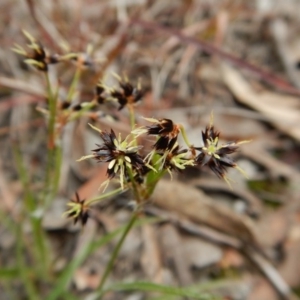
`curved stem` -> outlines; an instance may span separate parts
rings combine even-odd
[[[121,187],[119,188],[114,190],[110,192],[108,192],[97,197],[91,199],[87,201],[86,200],[86,205],[88,205],[88,206],[95,203],[100,201],[108,197],[114,196],[115,195],[121,192],[125,192],[124,191]]]
[[[186,144],[189,148],[192,146],[188,139],[185,129],[181,124],[180,127],[180,131],[184,140]]]
[[[138,211],[135,211],[132,216],[123,233],[114,250],[106,267],[105,271],[103,275],[100,283],[97,289],[98,293],[101,294],[102,290],[107,279],[112,270],[116,259],[124,242],[124,241],[134,224],[138,217]]]

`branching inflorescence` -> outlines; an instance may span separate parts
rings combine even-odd
[[[101,142],[96,142],[96,147],[91,150],[91,154],[81,158],[78,160],[93,159],[100,163],[107,163],[107,180],[101,184],[105,189],[111,180],[118,180],[121,190],[132,189],[136,202],[140,206],[151,196],[156,184],[165,173],[172,175],[174,171],[182,171],[187,167],[209,167],[216,175],[229,183],[226,173],[229,168],[235,168],[244,173],[233,160],[230,155],[238,150],[240,144],[246,142],[230,142],[220,145],[219,140],[220,133],[215,130],[212,120],[199,137],[199,145],[190,145],[184,127],[167,118],[158,119],[150,118],[143,118],[149,125],[137,127],[134,111],[135,105],[143,100],[144,93],[140,81],[135,85],[130,82],[126,76],[122,77],[114,74],[119,84],[119,87],[109,87],[100,80],[95,87],[95,97],[89,102],[73,104],[72,102],[75,92],[72,87],[66,99],[55,102],[56,106],[54,110],[55,128],[61,128],[69,121],[73,120],[90,111],[99,105],[104,105],[108,102],[117,103],[117,110],[128,109],[130,117],[131,131],[126,137],[122,138],[120,134],[116,134],[113,129],[106,131],[100,129],[90,124],[90,126],[98,132]],[[17,45],[13,50],[25,57],[25,62],[31,65],[40,71],[48,73],[48,65],[70,60],[75,61],[79,64],[72,86],[79,80],[80,70],[83,67],[91,66],[91,58],[87,62],[77,53],[68,53],[63,55],[49,54],[47,50],[26,31],[25,36],[29,39],[28,51]],[[80,221],[84,226],[89,216],[89,206],[98,200],[81,200],[76,193],[76,199],[69,203],[70,208],[66,213],[67,217],[72,217],[75,222]],[[146,150],[139,143],[141,135],[154,136],[152,148]],[[181,134],[186,145],[179,145],[178,138]],[[47,110],[42,110],[44,113],[48,114]]]

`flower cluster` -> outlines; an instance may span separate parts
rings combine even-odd
[[[71,200],[67,205],[71,207],[68,211],[65,212],[65,215],[68,217],[73,219],[75,225],[79,220],[81,223],[83,227],[86,223],[89,217],[89,206],[84,199],[81,200],[77,192],[76,195],[75,193],[76,198],[75,200]]]
[[[142,89],[141,84],[139,81],[136,86],[129,82],[127,77],[122,78],[116,74],[113,75],[117,78],[119,84],[119,88],[113,88],[106,86],[103,82],[99,82],[96,87],[96,98],[98,103],[101,104],[111,100],[115,101],[119,104],[118,110],[122,110],[126,106],[131,108],[135,105],[141,101],[144,95],[144,91]]]
[[[119,105],[119,110],[123,109],[126,105],[131,106],[141,101],[144,95],[140,82],[135,86],[134,86],[129,82],[127,78],[124,79],[118,76],[117,77],[119,82],[120,88],[121,89],[112,89],[110,93],[112,98],[116,99],[118,101]]]
[[[108,184],[110,180],[114,178],[118,174],[120,178],[120,183],[123,189],[128,178],[145,174],[146,165],[142,157],[138,153],[140,146],[135,146],[135,140],[129,141],[130,136],[127,136],[123,141],[120,134],[118,138],[117,138],[115,133],[112,129],[111,132],[102,131],[95,127],[91,125],[90,126],[94,129],[99,132],[101,138],[103,142],[102,144],[96,144],[97,148],[91,151],[94,154],[82,157],[79,161],[83,160],[87,158],[92,158],[96,159],[100,163],[108,163],[107,172],[108,181],[104,184]]]
[[[205,131],[202,131],[202,139],[204,146],[194,148],[200,152],[195,159],[195,164],[201,167],[207,165],[217,176],[221,178],[226,179],[226,174],[227,168],[235,168],[243,173],[242,169],[238,167],[238,166],[229,155],[237,151],[240,144],[247,142],[248,141],[236,142],[230,142],[223,145],[219,145],[219,137],[220,133],[213,128],[215,127],[211,124],[206,127]]]
[[[105,132],[100,131],[100,136],[103,141],[103,145],[97,145],[98,147],[92,151],[95,159],[100,162],[109,162],[107,170],[107,175],[109,179],[114,178],[119,172],[121,186],[123,186],[125,181],[125,177],[129,177],[128,171],[129,173],[131,169],[135,173],[139,173],[143,168],[145,164],[142,158],[138,153],[140,147],[136,146],[133,146],[134,141],[128,142],[128,139],[123,140],[122,141],[120,135],[118,139],[117,138],[113,130],[111,130],[111,133]]]
[[[108,179],[103,183],[107,185],[112,179],[118,177],[122,190],[129,188],[134,187],[136,192],[147,196],[153,187],[146,186],[150,183],[155,186],[158,179],[167,171],[172,177],[173,171],[181,171],[185,169],[189,166],[209,167],[217,176],[223,179],[229,184],[226,174],[228,168],[235,168],[244,173],[233,160],[230,155],[238,150],[240,144],[246,142],[230,142],[220,145],[219,140],[220,133],[216,131],[212,123],[205,128],[202,132],[201,141],[204,146],[193,146],[188,142],[185,131],[182,125],[176,124],[171,119],[146,119],[151,125],[141,127],[132,131],[130,135],[123,139],[119,135],[118,139],[113,129],[109,132],[101,130],[91,125],[91,127],[99,132],[102,143],[92,150],[92,154],[81,158],[80,160],[91,158],[95,159],[100,163],[107,163],[107,175]],[[140,153],[142,147],[137,145],[138,139],[136,138],[143,134],[157,137],[152,148],[148,153],[143,150],[144,156]],[[181,133],[186,143],[186,148],[180,146],[178,142],[178,137]]]
[[[25,36],[29,40],[30,44],[27,45],[29,49],[30,49],[28,53],[24,48],[16,44],[14,49],[13,47],[13,49],[16,53],[20,54],[26,58],[25,62],[32,65],[41,71],[46,72],[48,71],[48,66],[49,64],[53,64],[59,62],[60,57],[56,54],[49,54],[48,52],[39,41],[38,41],[27,32],[23,31]]]
[[[184,128],[180,125],[175,123],[169,119],[145,119],[153,124],[133,130],[131,135],[122,140],[120,136],[118,138],[113,130],[110,132],[102,131],[91,125],[94,129],[98,131],[103,142],[102,144],[97,144],[97,148],[92,151],[92,155],[85,156],[80,159],[93,158],[102,163],[108,163],[107,170],[107,174],[108,180],[104,183],[107,183],[118,175],[122,189],[129,182],[135,181],[139,184],[143,183],[145,178],[150,171],[159,172],[168,171],[171,176],[173,171],[182,171],[188,166],[207,166],[219,177],[227,181],[226,174],[227,168],[235,168],[242,171],[229,155],[237,151],[239,146],[243,142],[230,142],[223,145],[219,145],[219,134],[211,123],[202,133],[202,140],[203,146],[199,147],[195,147],[187,143],[187,148],[180,147],[178,143],[178,135],[181,133],[185,136]],[[137,145],[137,137],[142,134],[156,136],[156,140],[153,145],[153,149],[143,157],[139,152],[142,147]]]
[[[243,172],[229,155],[237,151],[241,142],[230,142],[220,145],[219,140],[220,133],[216,131],[211,121],[202,133],[201,140],[202,146],[194,146],[190,144],[183,126],[175,123],[171,119],[165,118],[160,119],[146,118],[144,119],[151,124],[138,128],[135,127],[134,106],[142,100],[145,92],[141,87],[140,81],[135,85],[130,82],[126,76],[122,77],[115,74],[120,87],[108,87],[100,80],[95,88],[95,96],[88,102],[72,103],[76,90],[76,85],[80,79],[81,69],[85,67],[92,68],[95,61],[91,55],[91,47],[88,47],[86,53],[71,53],[60,56],[51,54],[36,40],[29,33],[23,32],[29,41],[29,52],[16,44],[14,51],[26,57],[25,62],[31,64],[39,70],[44,72],[48,72],[48,65],[65,60],[77,61],[77,68],[70,89],[65,99],[54,103],[57,107],[51,111],[55,113],[55,127],[61,129],[68,121],[73,120],[85,113],[91,111],[96,107],[110,101],[117,102],[119,111],[127,107],[130,113],[131,133],[125,138],[115,134],[114,130],[106,131],[101,130],[91,125],[94,130],[98,131],[102,143],[96,143],[95,149],[91,150],[92,154],[82,157],[79,161],[90,157],[98,162],[107,164],[107,179],[103,184],[105,189],[111,180],[118,179],[121,191],[131,187],[136,197],[141,202],[148,198],[159,179],[167,172],[171,175],[175,171],[183,171],[187,166],[209,167],[218,177],[228,181],[226,174],[228,168],[235,168]],[[79,221],[84,225],[89,217],[89,208],[91,201],[81,200],[76,193],[76,199],[67,204],[71,207],[66,213],[67,217],[72,217],[75,223]],[[143,134],[153,137],[153,144],[149,152],[138,145],[138,137]],[[182,147],[177,140],[181,134],[186,145]],[[50,110],[41,109],[39,110],[49,116]]]
[[[167,150],[170,151],[174,146],[177,140],[178,135],[180,131],[179,127],[176,123],[175,125],[172,120],[168,119],[163,119],[159,120],[153,119],[146,119],[146,120],[151,122],[154,124],[146,127],[146,131],[148,135],[154,135],[158,136],[158,139],[154,145],[154,149],[159,152],[159,151],[163,151]]]
[[[194,166],[195,164],[193,159],[192,158],[188,158],[187,153],[188,155],[188,149],[180,149],[178,143],[175,143],[172,149],[166,152],[166,154],[162,156],[163,158],[163,163],[162,168],[166,169],[172,177],[172,171],[175,170],[180,171],[184,170],[187,166]]]

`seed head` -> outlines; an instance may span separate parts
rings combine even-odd
[[[54,54],[49,54],[40,42],[38,41],[26,31],[23,31],[24,34],[29,41],[31,43],[27,45],[30,49],[29,53],[22,47],[16,44],[13,50],[15,52],[22,55],[26,58],[25,62],[32,65],[41,71],[46,72],[48,71],[48,66],[49,64],[53,64],[59,62],[59,56]]]
[[[96,149],[92,150],[94,158],[100,162],[109,162],[107,172],[108,179],[113,179],[118,173],[120,176],[120,183],[123,188],[124,185],[127,174],[127,168],[128,168],[136,172],[140,171],[144,168],[145,164],[141,156],[138,154],[139,146],[133,146],[133,142],[127,142],[128,138],[122,140],[120,136],[117,140],[117,137],[112,129],[110,133],[103,131],[100,132],[100,136],[104,143],[100,145]]]
[[[111,89],[110,93],[111,97],[116,99],[118,102],[120,106],[119,105],[119,110],[123,109],[125,106],[130,105],[134,105],[142,100],[142,99],[144,95],[144,91],[142,90],[140,82],[135,86],[129,82],[129,81],[126,77],[122,78],[117,75],[115,75],[117,78],[119,82],[120,88],[118,89]]]
[[[180,131],[180,126],[176,124],[174,124],[172,120],[168,119],[160,119],[160,120],[149,118],[145,118],[145,120],[146,120],[153,123],[153,125],[148,126],[134,130],[133,133],[137,134],[138,135],[145,133],[149,135],[155,135],[159,137],[155,144],[154,145],[154,149],[159,152],[162,151],[171,150],[175,144],[177,140],[178,135]]]
[[[226,172],[228,167],[236,168],[243,173],[243,172],[233,160],[228,155],[233,153],[237,151],[240,144],[247,141],[239,142],[229,142],[223,145],[219,145],[219,137],[220,133],[215,130],[213,124],[206,127],[205,131],[202,131],[202,138],[204,145],[203,147],[195,147],[196,151],[197,150],[201,152],[196,156],[195,160],[195,164],[201,166],[207,165],[218,177],[226,179]]]
[[[101,84],[103,83],[99,82],[96,87],[96,89],[95,87],[96,97],[98,104],[102,104],[104,103],[106,98],[105,98],[104,94],[105,90],[105,87]]]
[[[172,149],[164,154],[161,159],[163,164],[163,168],[165,169],[171,174],[172,171],[179,171],[179,172],[183,170],[188,166],[193,166],[195,165],[194,161],[195,160],[188,157],[188,150],[186,149],[180,149],[178,143],[176,142]],[[160,161],[157,162],[160,163]]]
[[[65,214],[67,217],[75,219],[74,220],[74,224],[75,224],[79,221],[80,221],[83,227],[86,223],[89,217],[89,206],[85,203],[85,199],[80,200],[78,193],[76,193],[76,198],[75,200],[71,200],[67,205],[71,207]]]

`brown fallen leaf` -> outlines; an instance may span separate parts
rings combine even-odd
[[[290,299],[290,289],[289,287],[275,268],[259,251],[260,247],[254,229],[254,224],[245,216],[241,216],[236,214],[225,207],[217,206],[212,199],[199,190],[179,182],[161,180],[158,184],[153,194],[152,199],[153,203],[158,206],[175,214],[180,215],[184,218],[187,218],[191,221],[200,224],[205,224],[219,231],[238,238],[238,240],[243,241],[242,251],[268,279],[283,299]]]
[[[261,214],[262,210],[262,204],[261,200],[248,190],[246,188],[234,187],[234,189],[230,189],[230,187],[226,184],[227,183],[219,180],[220,179],[201,178],[197,179],[195,179],[190,182],[193,186],[203,188],[206,190],[216,191],[220,191],[231,194],[236,197],[243,199],[246,202],[247,206],[247,212],[252,215],[258,216]]]
[[[162,277],[162,268],[161,255],[155,230],[153,226],[149,225],[144,225],[141,230],[142,230],[143,248],[141,256],[141,265],[147,277],[153,282],[163,284]]]
[[[225,83],[232,92],[238,101],[262,113],[276,127],[283,132],[291,136],[300,142],[300,128],[298,125],[300,122],[300,104],[298,98],[268,91],[256,92],[244,77],[236,70],[227,64],[221,64],[221,71],[223,75],[223,79]]]
[[[221,248],[212,243],[210,243],[202,239],[196,239],[196,238],[184,235],[181,239],[182,241],[181,243],[182,247],[183,257],[185,257],[186,263],[190,267],[194,267],[200,269],[219,263],[222,259],[223,251]]]
[[[87,270],[83,269],[85,268],[81,268],[77,270],[76,269],[74,276],[74,282],[77,289],[77,290],[82,291],[88,289],[90,289],[95,290],[98,286],[100,282],[101,278],[99,274],[94,274],[89,272],[91,271]]]
[[[247,299],[250,300],[276,300],[280,299],[270,284],[266,280],[262,279],[258,281],[254,287],[251,292]]]
[[[37,99],[42,99],[45,97],[45,93],[44,92],[40,87],[40,85],[36,84],[28,84],[28,82],[24,82],[24,81],[12,78],[4,77],[0,77],[0,87],[3,87],[19,91],[24,93],[29,94],[36,96],[37,96]]]
[[[291,287],[298,287],[300,283],[300,263],[299,259],[300,247],[300,228],[299,224],[294,224],[290,231],[288,238],[284,246],[285,259],[283,263],[279,268],[279,270],[283,277]]]
[[[2,165],[2,161],[0,158],[0,193],[2,200],[0,205],[0,209],[4,212],[13,215],[14,218],[17,218],[15,208],[16,201],[17,197],[17,190],[12,188],[12,184],[8,181],[5,175],[6,174],[3,169]]]
[[[261,245],[265,248],[270,248],[274,247],[284,241],[287,235],[290,228],[289,219],[290,221],[290,213],[283,209],[281,209],[271,213],[265,212],[262,218],[256,222],[255,230],[257,231],[257,236],[259,240],[260,245]]]
[[[290,29],[290,25],[287,22],[280,18],[274,18],[269,25],[270,32],[273,37],[274,41],[276,45],[277,51],[285,69],[288,76],[293,85],[300,89],[300,80],[299,73],[295,66],[299,58],[299,39],[292,37],[293,33]]]
[[[245,260],[243,256],[236,250],[231,248],[226,248],[228,249],[224,249],[224,254],[221,261],[219,263],[222,268],[229,268],[233,267],[236,268],[240,268],[245,265]]]
[[[101,183],[105,181],[107,177],[106,176],[106,169],[104,165],[100,165],[102,166],[98,167],[93,177],[91,178],[79,188],[77,192],[78,192],[80,199],[86,199],[90,198],[94,196],[99,192],[99,188],[101,184]]]
[[[175,267],[175,271],[178,277],[179,281],[181,285],[189,285],[193,283],[193,279],[189,270],[189,264],[186,259],[181,258],[186,257],[182,245],[183,241],[180,235],[177,230],[172,224],[167,224],[162,226],[160,230],[160,244],[162,248],[163,257],[165,261],[170,262]]]
[[[172,212],[177,213],[190,220],[196,223],[205,224],[217,230],[236,237],[245,242],[252,244],[256,244],[256,238],[252,228],[253,224],[250,218],[236,214],[226,207],[216,205],[210,197],[205,194],[200,190],[194,188],[194,187],[173,181],[161,180],[158,184],[152,196],[152,200],[155,205]]]
[[[265,145],[264,145],[259,141],[254,141],[246,146],[248,147],[241,147],[241,152],[246,156],[252,160],[265,167],[270,173],[272,177],[277,177],[282,176],[290,181],[289,185],[290,187],[288,191],[288,197],[285,199],[293,199],[293,198],[297,199],[299,194],[299,187],[298,189],[300,178],[300,174],[297,169],[277,159],[271,155],[268,151],[264,149]]]

